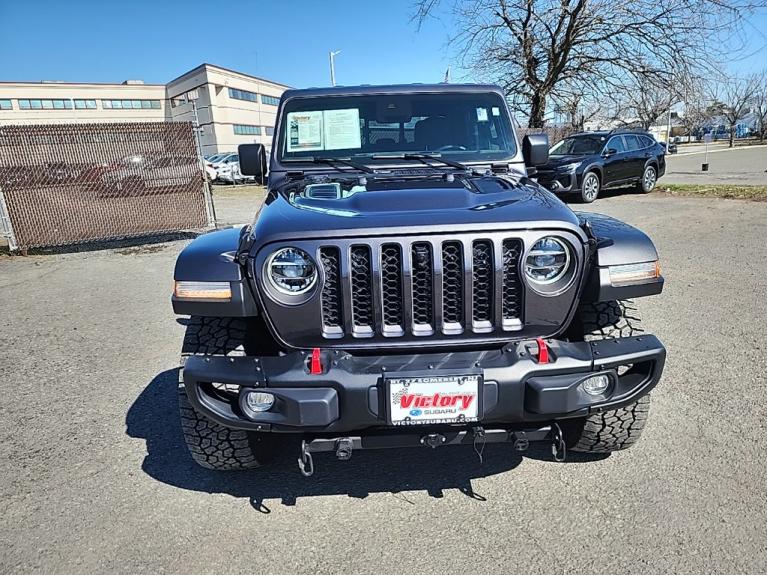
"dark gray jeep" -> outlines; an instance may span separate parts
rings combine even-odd
[[[254,468],[264,464],[280,433],[299,436],[299,467],[306,476],[313,472],[313,453],[328,451],[345,460],[361,449],[507,442],[521,452],[533,441],[550,442],[554,459],[563,460],[567,450],[602,453],[625,448],[637,441],[648,416],[651,389],[659,382],[666,352],[658,338],[644,332],[630,299],[660,293],[663,285],[656,249],[643,232],[607,216],[574,212],[532,178],[535,166],[546,163],[549,145],[544,135],[517,138],[501,90],[492,86],[445,84],[290,90],[281,99],[269,166],[268,193],[251,226],[208,233],[195,240],[179,256],[175,270],[174,311],[190,317],[184,342],[179,400],[184,437],[194,460],[214,470]],[[265,181],[267,164],[263,145],[252,144],[239,146],[241,172]]]

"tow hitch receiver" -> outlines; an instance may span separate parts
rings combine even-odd
[[[420,440],[420,443],[433,449],[445,444],[446,439],[444,435],[436,433],[432,433],[422,437]]]

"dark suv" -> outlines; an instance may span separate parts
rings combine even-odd
[[[548,162],[538,168],[536,178],[543,186],[559,195],[577,194],[581,201],[589,204],[597,198],[600,190],[619,187],[634,186],[641,192],[648,193],[654,188],[658,180],[665,172],[665,148],[646,132],[627,130],[612,130],[580,133],[564,139],[550,149]]]
[[[183,436],[194,460],[212,469],[258,468],[285,435],[300,439],[299,467],[307,476],[313,472],[313,453],[329,452],[344,460],[360,449],[474,445],[479,454],[485,442],[503,442],[521,452],[533,441],[548,442],[560,461],[568,450],[601,453],[627,448],[637,440],[647,420],[650,390],[660,381],[666,350],[657,338],[643,330],[633,298],[661,293],[663,285],[656,249],[644,232],[607,216],[575,212],[527,176],[527,167],[546,163],[549,143],[541,134],[518,140],[501,90],[491,85],[425,85],[344,87],[285,91],[279,104],[266,196],[252,225],[203,234],[184,249],[175,266],[174,312],[190,316],[183,345],[179,399]],[[267,167],[263,145],[240,145],[241,171],[263,181]]]

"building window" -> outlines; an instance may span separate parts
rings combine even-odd
[[[261,135],[261,126],[243,125],[234,124],[233,126],[234,134],[239,135]]]
[[[9,99],[0,99],[0,110],[11,110],[13,109],[11,100]]]
[[[273,136],[274,134],[274,128],[272,127],[265,127],[265,134],[268,136]]]
[[[264,104],[272,105],[276,106],[279,104],[280,98],[275,97],[262,94],[261,97],[261,102]]]
[[[19,108],[24,110],[31,109],[43,109],[47,110],[56,109],[72,109],[73,105],[71,99],[18,99]]]
[[[160,100],[102,100],[102,107],[105,109],[161,109]]]
[[[230,98],[248,101],[257,102],[257,94],[252,92],[237,89],[233,88],[228,88]]]
[[[74,105],[75,109],[97,109],[96,99],[74,99]]]

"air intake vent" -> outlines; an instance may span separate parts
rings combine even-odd
[[[493,281],[494,277],[493,254],[493,245],[488,239],[473,242],[472,285],[473,303],[472,307],[473,331],[488,332],[493,330]]]
[[[461,242],[450,242],[443,243],[442,250],[443,280],[443,319],[444,323],[443,330],[445,334],[455,334],[463,332],[463,320],[464,316],[463,299],[463,287],[464,275],[462,247]]]
[[[335,247],[325,247],[320,250],[321,261],[325,275],[325,281],[322,291],[322,306],[323,332],[326,337],[343,337],[343,329],[341,305],[342,300],[340,278],[340,262],[339,249]]]
[[[404,333],[402,290],[402,259],[400,246],[396,244],[387,244],[381,247],[381,277],[383,321],[384,327],[383,331],[385,336],[398,336]]]

